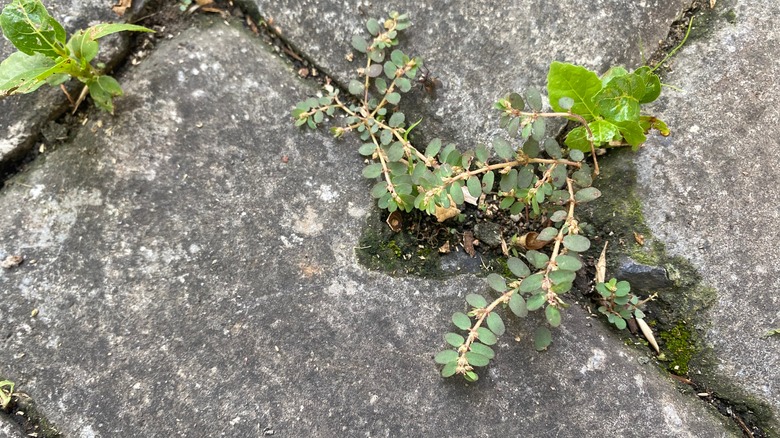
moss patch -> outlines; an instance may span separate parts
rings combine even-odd
[[[696,351],[690,332],[684,324],[679,324],[669,330],[660,332],[660,337],[664,342],[664,347],[668,356],[668,364],[667,369],[671,372],[678,375],[687,375],[689,370],[689,363]]]

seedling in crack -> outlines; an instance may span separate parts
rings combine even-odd
[[[62,25],[50,16],[40,0],[14,0],[11,4],[7,5],[0,16],[0,26],[5,36],[18,50],[0,63],[0,96],[33,92],[46,83],[53,86],[60,85],[72,77],[82,81],[97,107],[113,114],[113,98],[122,95],[122,90],[118,82],[112,77],[104,74],[91,63],[97,55],[99,50],[98,40],[108,35],[123,31],[153,32],[142,26],[127,24],[99,24],[77,32],[66,41],[66,33]]]
[[[597,199],[602,193],[592,186],[593,174],[599,174],[594,150],[604,147],[630,146],[636,150],[646,139],[645,133],[654,128],[668,135],[667,126],[658,119],[640,112],[641,106],[656,99],[662,90],[658,77],[646,66],[630,72],[622,67],[614,67],[602,75],[571,64],[554,62],[549,69],[547,91],[551,108],[545,109],[540,91],[531,87],[523,96],[513,92],[493,105],[500,112],[499,124],[507,133],[494,139],[491,147],[480,145],[465,151],[435,138],[423,147],[410,142],[410,132],[421,122],[410,123],[398,109],[403,94],[431,79],[420,57],[411,57],[398,48],[398,33],[411,24],[406,14],[391,13],[388,19],[366,22],[371,41],[357,35],[352,38],[352,48],[366,55],[365,65],[358,69],[358,77],[347,84],[350,99],[343,99],[332,83],[325,86],[323,94],[298,103],[291,113],[296,125],[315,129],[338,112],[344,114],[346,123],[330,129],[337,138],[354,131],[364,143],[357,150],[369,161],[362,175],[376,183],[370,190],[379,207],[390,212],[420,210],[436,217],[439,222],[457,218],[468,203],[479,204],[488,198],[512,216],[523,216],[539,246],[529,246],[530,238],[513,239],[512,256],[506,260],[511,276],[488,274],[488,286],[500,296],[492,301],[474,292],[465,298],[471,309],[466,313],[456,311],[451,320],[465,334],[447,333],[444,340],[452,347],[437,354],[434,360],[443,365],[442,376],[462,375],[469,381],[477,380],[476,367],[486,366],[495,355],[491,347],[506,329],[499,313],[507,309],[520,318],[535,310],[543,311],[546,323],[538,328],[533,339],[536,350],[544,350],[551,344],[551,329],[561,325],[565,294],[572,289],[577,270],[582,269],[581,255],[591,244],[576,214],[576,206]],[[640,303],[621,285],[601,281],[599,290],[606,288],[604,312],[620,328],[626,317],[641,317]],[[581,125],[569,132],[563,146],[547,134],[546,120],[552,118],[571,120]],[[593,161],[593,169],[585,160],[588,153]]]

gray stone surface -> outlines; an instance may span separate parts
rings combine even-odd
[[[619,260],[618,267],[615,273],[615,277],[620,280],[625,280],[630,282],[633,290],[639,290],[645,292],[652,292],[671,287],[673,283],[668,277],[666,269],[660,266],[652,266],[639,263],[629,257],[624,257]]]
[[[683,88],[682,93],[667,92],[656,108],[660,116],[675,130],[669,138],[655,137],[637,158],[638,175],[647,219],[656,236],[665,242],[670,253],[688,258],[700,271],[705,283],[717,288],[718,300],[706,316],[711,323],[707,338],[720,362],[709,383],[717,390],[727,391],[722,383],[736,383],[754,397],[771,405],[775,415],[774,432],[780,436],[780,337],[764,337],[767,331],[780,326],[780,278],[778,274],[780,221],[778,177],[780,118],[776,103],[780,97],[776,79],[780,73],[780,33],[769,18],[780,14],[780,3],[718,1],[718,18],[707,37],[689,42],[673,60],[665,82]]]
[[[364,24],[368,18],[386,17],[392,10],[410,14],[413,26],[404,31],[403,51],[423,58],[433,74],[441,79],[442,85],[434,100],[420,91],[402,101],[411,100],[417,105],[403,106],[409,120],[425,119],[418,134],[424,142],[437,136],[454,141],[463,147],[475,147],[477,142],[490,142],[498,131],[498,122],[491,109],[496,99],[531,86],[546,87],[547,70],[553,60],[571,62],[602,71],[615,64],[634,66],[641,64],[643,49],[647,57],[656,49],[659,40],[666,37],[671,23],[689,4],[690,0],[649,0],[645,1],[597,0],[583,2],[578,0],[548,1],[498,2],[494,0],[462,0],[443,2],[429,2],[412,0],[377,2],[362,1],[280,0],[240,0],[236,3],[251,5],[281,30],[282,35],[340,82],[346,84],[364,62],[357,55],[351,64],[344,57],[354,51],[349,43],[353,34],[367,35]]]
[[[59,88],[44,86],[32,94],[12,96],[0,99],[0,168],[19,159],[31,150],[41,130],[49,122],[65,112],[69,106],[66,96]],[[123,20],[110,9],[113,3],[100,0],[55,0],[44,2],[48,12],[64,25],[69,37],[74,31],[103,22],[118,22]],[[101,52],[99,59],[110,67],[123,57],[129,47],[129,37],[125,32],[101,38]],[[15,47],[5,38],[0,38],[0,61],[16,51]],[[135,0],[133,7],[126,12],[124,19],[131,19],[140,12],[147,0]],[[71,93],[78,93],[80,89],[75,81],[71,81],[69,88]],[[12,2],[8,0],[0,0],[0,10]]]
[[[0,249],[27,257],[18,269],[0,272],[3,350],[16,353],[0,362],[0,375],[13,379],[68,436],[309,436],[646,436],[738,436],[730,424],[710,408],[681,393],[651,365],[640,365],[641,353],[629,349],[602,323],[588,320],[579,306],[571,306],[549,352],[539,354],[529,348],[529,332],[536,322],[511,323],[498,348],[498,358],[475,386],[440,378],[431,357],[441,348],[450,313],[461,308],[465,293],[486,288],[481,280],[467,274],[444,281],[390,277],[364,269],[356,264],[354,248],[371,203],[354,140],[334,141],[325,133],[293,129],[288,114],[291,103],[316,92],[247,32],[218,22],[203,29],[194,29],[162,44],[140,67],[121,78],[128,96],[118,102],[116,119],[94,111],[75,140],[37,161],[0,194]]]

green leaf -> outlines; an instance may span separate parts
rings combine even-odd
[[[523,280],[518,291],[523,292],[530,292],[535,291],[541,288],[544,277],[544,273],[540,272],[527,277]]]
[[[375,81],[375,86],[377,90],[380,94],[385,94],[387,90],[387,83],[384,78],[376,78]]]
[[[517,93],[511,93],[507,98],[511,106],[511,108],[520,110],[524,109],[525,104],[521,96]]]
[[[601,76],[602,86],[606,86],[613,78],[627,75],[628,71],[623,67],[619,66],[612,67],[606,72]]]
[[[484,297],[480,295],[471,293],[473,294],[468,294],[465,298],[468,303],[472,306],[476,308],[485,308],[488,304]]]
[[[533,122],[532,127],[532,137],[538,141],[544,138],[545,133],[546,125],[545,119],[539,118]]]
[[[500,138],[496,138],[493,142],[493,147],[497,155],[504,160],[509,160],[511,159],[516,155],[510,144],[505,140]]]
[[[575,201],[578,203],[584,203],[592,201],[600,197],[602,193],[597,188],[593,187],[588,187],[580,190],[575,193]]]
[[[567,136],[565,140],[565,144],[571,149],[579,150],[585,152],[590,152],[591,148],[590,143],[588,139],[588,135],[587,131],[584,126],[579,126],[579,127],[572,129]]]
[[[470,329],[471,325],[471,321],[469,317],[465,314],[461,312],[455,312],[452,317],[452,321],[456,326],[462,330],[466,330]]]
[[[396,112],[390,117],[389,122],[388,122],[391,127],[398,127],[403,125],[405,120],[405,116],[404,114],[400,112]]]
[[[468,362],[471,366],[487,366],[489,363],[489,359],[483,355],[473,352],[467,352],[465,355]]]
[[[659,77],[653,73],[649,66],[643,66],[634,71],[634,74],[638,75],[644,82],[646,90],[644,95],[639,100],[639,104],[649,103],[655,101],[660,96],[661,90],[661,85]]]
[[[359,52],[364,53],[366,53],[368,48],[368,44],[367,42],[362,36],[358,35],[353,35],[351,42],[353,48]]]
[[[371,156],[376,150],[376,146],[372,143],[365,143],[363,144],[362,144],[358,151],[361,155],[366,156]]]
[[[424,155],[427,157],[433,157],[437,154],[438,154],[441,148],[441,140],[438,138],[434,138],[428,145],[426,148]]]
[[[124,31],[129,31],[153,33],[155,32],[151,29],[138,25],[119,23],[101,23],[89,28],[84,31],[89,38],[96,40],[108,35]]]
[[[572,98],[564,96],[559,99],[558,104],[561,109],[565,111],[566,111],[570,110],[573,106],[574,105],[574,101]]]
[[[62,60],[60,64],[56,64],[53,60],[40,53],[36,53],[33,55],[28,55],[22,52],[14,52],[0,64],[0,95],[23,94],[34,91],[45,83],[47,78],[66,69],[62,66],[70,61],[68,60]]]
[[[486,280],[491,288],[499,292],[506,292],[507,288],[506,282],[503,276],[495,273],[492,273],[487,276]]]
[[[400,50],[396,49],[391,52],[391,61],[399,68],[404,66],[405,64],[405,56],[403,52]]]
[[[462,185],[459,184],[459,181],[451,184],[448,191],[452,197],[454,202],[458,205],[462,205],[465,201],[462,189]]]
[[[452,361],[447,363],[442,369],[441,373],[442,377],[450,377],[454,375],[456,373],[457,369],[457,359],[456,361]]]
[[[540,232],[537,237],[537,240],[542,241],[549,241],[553,239],[557,236],[559,230],[553,227],[547,227]]]
[[[494,182],[494,175],[493,171],[487,171],[482,178],[481,187],[482,185],[482,191],[487,194],[491,192],[493,188]]]
[[[440,364],[446,364],[453,361],[457,361],[458,357],[458,353],[454,350],[443,350],[434,356],[434,361]]]
[[[544,269],[549,261],[549,257],[548,255],[535,250],[530,250],[526,252],[526,259],[537,269]]]
[[[483,327],[478,327],[476,331],[477,331],[477,339],[481,342],[487,345],[493,345],[497,343],[497,338],[495,334],[487,328]]]
[[[31,56],[35,53],[39,53],[53,59],[63,55],[67,56],[64,49],[66,38],[65,30],[54,18],[49,15],[44,6],[39,0],[15,0],[4,8],[0,18],[0,26],[6,38],[20,51]]]
[[[647,116],[640,116],[640,125],[645,132],[649,132],[649,130],[653,129],[657,129],[662,136],[666,136],[670,135],[670,131],[666,123],[659,119],[655,117]]]
[[[620,133],[628,144],[631,145],[633,150],[637,150],[641,144],[642,144],[646,141],[646,137],[640,123],[632,121],[625,121],[623,122],[617,122],[616,125],[618,128]]]
[[[486,319],[487,325],[490,330],[498,336],[504,335],[505,330],[505,326],[500,316],[496,312],[491,312]]]
[[[566,270],[558,268],[560,269],[553,271],[549,273],[549,278],[552,283],[556,285],[559,284],[572,283],[576,275],[577,274],[573,271]]]
[[[571,251],[578,252],[582,252],[586,251],[590,246],[590,241],[585,237],[581,235],[568,235],[564,237],[563,242],[564,246]]]
[[[468,382],[472,383],[477,381],[478,379],[478,375],[473,371],[466,371],[464,375],[464,379]]]
[[[561,315],[559,310],[556,306],[548,305],[545,309],[545,316],[547,321],[552,327],[556,327],[560,326],[561,322]]]
[[[560,255],[556,257],[556,263],[559,269],[570,271],[577,271],[582,268],[582,264],[579,259],[573,256],[569,255]]]
[[[573,161],[578,162],[583,160],[584,158],[584,154],[581,150],[575,149],[570,149],[569,152],[569,158]]]
[[[475,198],[479,197],[482,191],[481,184],[478,177],[472,176],[468,179],[466,184],[470,195]]]
[[[511,297],[508,304],[509,304],[510,309],[516,316],[521,317],[527,317],[528,311],[525,300],[519,294],[515,293]]]
[[[391,79],[395,79],[395,75],[397,70],[397,66],[391,61],[388,61],[384,63],[384,72],[387,77]]]
[[[461,345],[465,343],[465,338],[458,334],[449,332],[451,333],[444,334],[444,338],[447,343],[456,348],[460,347]]]
[[[67,46],[73,56],[77,58],[81,58],[88,62],[95,58],[97,55],[99,47],[98,43],[93,39],[88,37],[83,29],[72,36],[68,42]]]
[[[385,195],[388,191],[388,186],[386,182],[384,181],[380,181],[374,185],[371,191],[371,196],[374,198],[378,199]]]
[[[531,296],[527,301],[526,307],[528,311],[534,311],[542,308],[547,301],[546,294],[542,293]]]
[[[397,105],[400,101],[401,97],[402,96],[398,93],[393,92],[386,95],[385,97],[388,102],[393,105]]]
[[[622,330],[626,329],[627,325],[626,321],[621,317],[616,317],[613,322],[616,327],[620,330]]]
[[[518,278],[524,278],[530,275],[530,270],[526,264],[523,261],[516,257],[509,257],[507,260],[507,266],[512,273]]]
[[[382,31],[382,27],[377,20],[372,18],[367,21],[366,24],[367,29],[372,36],[376,36]]]
[[[543,106],[542,103],[542,98],[539,89],[535,87],[529,87],[526,91],[526,100],[531,108],[535,111],[541,111]]]
[[[560,222],[565,220],[568,216],[568,214],[566,210],[557,210],[550,216],[550,220],[553,222]]]
[[[599,143],[606,143],[612,140],[618,133],[618,127],[609,121],[603,120],[599,120],[592,122],[588,125],[593,135],[593,139],[597,146]],[[588,143],[588,151],[590,149]]]
[[[555,111],[566,111],[559,104],[560,98],[567,97],[573,100],[571,111],[581,115],[587,120],[592,120],[599,115],[599,111],[592,99],[602,88],[601,81],[595,73],[583,67],[555,61],[551,64],[548,74],[548,95],[551,105]]]
[[[348,85],[348,90],[350,94],[357,96],[362,96],[364,91],[364,84],[361,82],[354,79],[351,79]]]
[[[499,185],[500,190],[504,192],[509,192],[517,187],[517,177],[518,173],[516,169],[511,169],[509,172],[501,176],[501,179]]]
[[[381,163],[374,163],[367,166],[363,169],[362,174],[365,178],[372,179],[377,177],[381,175],[383,170]]]
[[[489,359],[493,359],[495,357],[495,353],[492,348],[491,348],[486,345],[479,343],[472,343],[470,346],[470,351],[476,353],[485,357]]]
[[[538,327],[535,332],[534,339],[535,350],[539,351],[546,350],[551,343],[552,337],[550,330],[545,327]]]
[[[412,84],[410,80],[406,78],[402,77],[396,79],[396,84],[401,92],[405,93],[411,90],[412,86]]]
[[[630,283],[626,281],[619,281],[616,285],[615,295],[618,297],[623,297],[627,295],[630,291]]]
[[[638,120],[639,114],[639,99],[645,96],[646,89],[642,78],[634,74],[630,74],[624,76],[616,77],[609,82],[606,87],[593,97],[593,101],[595,102],[601,113],[605,118],[615,122],[626,121],[634,121]]]
[[[113,114],[113,97],[122,95],[123,93],[119,84],[112,76],[102,75],[86,82],[86,86],[88,87],[90,96],[98,107],[108,112]]]
[[[403,146],[401,142],[394,142],[390,147],[387,152],[387,157],[388,161],[393,162],[397,162],[403,158],[405,151]],[[385,130],[384,129],[383,134],[390,131]]]
[[[489,157],[488,149],[485,145],[480,143],[477,147],[475,151],[475,155],[478,161],[482,163],[486,163]]]

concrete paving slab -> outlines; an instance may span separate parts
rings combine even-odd
[[[530,86],[545,87],[548,68],[553,60],[576,63],[598,71],[604,71],[613,65],[640,66],[643,54],[648,57],[667,35],[671,23],[689,4],[691,0],[652,0],[637,2],[614,0],[599,0],[583,2],[578,0],[505,2],[490,0],[464,0],[441,2],[398,0],[380,2],[358,1],[328,2],[316,0],[238,0],[237,3],[257,11],[281,31],[281,35],[342,84],[354,77],[356,69],[363,64],[359,55],[350,64],[345,57],[354,51],[349,43],[354,34],[367,35],[364,24],[368,18],[386,17],[392,11],[410,14],[413,25],[404,32],[402,51],[421,57],[443,84],[433,97],[421,91],[405,95],[404,102],[414,101],[403,107],[409,121],[423,117],[423,129],[416,130],[423,144],[435,137],[450,139],[463,147],[475,147],[478,142],[490,142],[498,131],[496,120],[490,113],[495,100],[511,92],[522,91]]]
[[[127,96],[118,102],[115,119],[92,110],[88,122],[72,142],[36,161],[0,194],[0,247],[5,253],[25,255],[23,265],[0,272],[3,350],[15,353],[0,363],[0,375],[16,381],[67,436],[539,436],[643,436],[648,437],[740,436],[730,423],[706,406],[681,393],[651,365],[641,365],[642,354],[626,348],[604,325],[587,319],[577,305],[570,308],[549,352],[538,354],[527,345],[533,322],[512,323],[500,344],[498,360],[475,386],[440,378],[432,357],[441,348],[450,313],[461,308],[465,293],[486,288],[482,280],[468,274],[444,281],[391,277],[364,269],[356,263],[354,249],[372,203],[354,140],[335,141],[326,134],[292,128],[289,116],[290,104],[316,91],[246,31],[217,22],[166,41],[140,66],[122,78]]]
[[[768,330],[780,327],[780,278],[778,274],[780,215],[778,186],[780,154],[780,113],[775,104],[780,97],[775,78],[780,74],[780,33],[768,18],[780,14],[780,3],[766,3],[717,1],[715,22],[708,24],[712,31],[705,37],[689,42],[673,60],[664,81],[685,90],[679,93],[667,92],[656,107],[660,117],[676,128],[669,138],[654,137],[636,160],[641,193],[648,223],[657,237],[665,242],[670,253],[688,258],[699,270],[705,283],[717,288],[718,300],[705,317],[710,323],[706,337],[720,363],[710,376],[706,371],[702,379],[715,390],[739,398],[741,390],[772,408],[775,437],[780,435],[780,337],[765,337]]]
[[[65,95],[60,89],[44,86],[32,94],[7,97],[0,100],[0,169],[20,159],[32,149],[42,130],[48,122],[57,118],[67,110],[69,104]],[[148,1],[134,0],[132,8],[127,10],[124,16],[120,18],[111,8],[112,4],[99,0],[55,0],[43,2],[48,12],[62,24],[69,36],[75,31],[103,22],[119,22],[135,19]],[[129,48],[130,37],[125,32],[108,36],[100,40],[101,48],[99,60],[110,67],[123,58]],[[0,62],[16,51],[15,47],[5,38],[0,38]],[[69,85],[69,92],[78,93],[80,89],[74,80]],[[0,10],[12,2],[8,0],[0,0]]]

